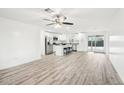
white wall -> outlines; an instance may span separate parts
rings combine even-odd
[[[77,47],[77,51],[82,51],[86,52],[87,50],[87,42],[88,44],[87,39],[87,34],[85,33],[79,33],[77,36],[77,37],[79,41],[79,45]]]
[[[40,33],[41,31],[40,35],[41,39],[40,37],[41,47],[41,55],[45,55],[45,30],[41,30]]]
[[[0,69],[2,69],[18,65],[25,63],[30,62],[33,60],[40,59],[41,57],[41,50],[40,33],[40,29],[37,27],[32,25],[26,24],[16,21],[6,19],[2,18],[0,18]]]
[[[120,9],[120,10],[115,16],[111,24],[110,29],[111,27],[110,36],[110,57],[111,61],[113,64],[116,70],[119,74],[121,78],[123,81],[124,83],[124,9]]]
[[[124,34],[122,35],[115,34],[111,34],[110,37],[110,57],[111,61],[113,64],[116,70],[120,76],[123,81],[124,81]]]

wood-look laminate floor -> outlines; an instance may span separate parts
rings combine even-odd
[[[123,84],[120,78],[112,65],[110,61],[104,54],[95,53],[86,53],[76,52],[67,56],[61,57],[50,55],[44,57],[40,60],[39,60],[25,64],[11,68],[3,70],[0,70],[0,84],[15,85],[22,85],[26,84],[27,85],[31,84],[32,85],[36,84],[55,85],[92,85],[105,85],[112,84],[116,85]]]

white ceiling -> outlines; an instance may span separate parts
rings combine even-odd
[[[56,9],[52,9],[55,10],[57,12],[59,12],[66,16],[68,19],[65,21],[74,22],[74,26],[64,26],[60,29],[55,29],[51,26],[52,27],[46,27],[45,24],[50,23],[43,20],[41,19],[46,18],[51,18],[51,14],[46,13],[44,10],[45,9],[37,8],[1,8],[0,11],[0,17],[2,17],[13,20],[19,21],[25,23],[41,26],[45,29],[48,30],[52,30],[52,29],[56,31],[58,30],[62,31],[65,30],[77,32],[83,32],[90,31],[92,29],[108,29],[109,26],[114,17],[120,9],[110,8],[68,8]]]

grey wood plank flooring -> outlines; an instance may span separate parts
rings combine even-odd
[[[106,55],[97,53],[88,53],[76,52],[74,53],[70,53],[72,54],[66,56],[60,57],[52,55],[48,55],[43,57],[42,59],[28,63],[14,67],[2,70],[0,70],[0,84],[3,85],[119,85],[123,84],[123,83],[118,74],[111,63],[109,59]]]

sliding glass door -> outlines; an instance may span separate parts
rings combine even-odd
[[[104,52],[104,35],[97,35],[93,36],[88,36],[88,51],[93,52]]]

